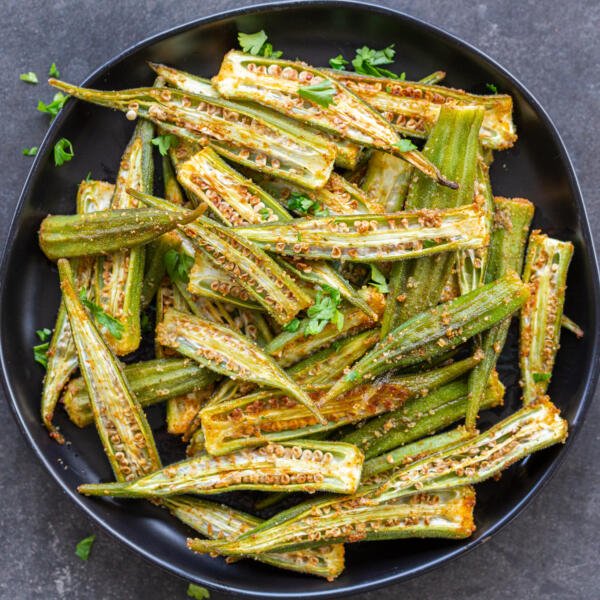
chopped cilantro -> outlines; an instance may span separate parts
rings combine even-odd
[[[189,280],[189,271],[194,262],[194,258],[184,252],[180,252],[174,249],[171,249],[166,252],[163,258],[164,264],[167,272],[172,281],[187,284]]]
[[[30,148],[24,148],[22,151],[23,155],[28,156],[34,156],[36,155],[38,151],[38,146],[34,146]]]
[[[329,59],[329,63],[330,67],[336,70],[344,70],[344,67],[349,64],[349,60],[348,62],[340,53],[336,57]]]
[[[171,134],[167,134],[163,135],[160,135],[152,139],[152,144],[158,147],[159,152],[162,156],[166,156],[168,151],[171,146],[175,147],[177,144],[177,137]]]
[[[75,553],[81,560],[87,561],[90,555],[91,549],[96,537],[95,535],[91,535],[79,541],[76,546]]]
[[[327,285],[322,285],[323,290],[318,290],[316,296],[314,304],[308,308],[307,313],[308,318],[304,330],[305,335],[314,335],[320,333],[325,327],[330,322],[337,326],[338,332],[342,329],[344,321],[344,315],[338,308],[341,302],[341,295],[339,290]]]
[[[188,596],[196,600],[206,600],[210,598],[210,592],[206,588],[191,583],[188,585],[187,594]]]
[[[242,33],[243,32],[238,33],[238,42],[243,52],[256,56],[262,56],[266,58],[278,58],[282,55],[282,51],[274,51],[272,44],[267,41],[268,37],[263,29],[261,31],[250,34]]]
[[[395,56],[394,44],[391,45],[381,50],[375,50],[371,49],[366,46],[356,50],[356,55],[352,62],[353,67],[357,73],[379,77],[385,77],[395,79],[404,80],[406,76],[404,72],[399,75],[386,69],[380,67],[380,65],[390,64],[394,62],[394,54]]]
[[[410,140],[406,138],[402,138],[395,145],[400,151],[401,152],[406,152],[413,151],[417,149],[417,146]]]
[[[373,264],[371,264],[371,279],[370,284],[383,294],[388,293],[389,289],[386,279],[382,272]]]
[[[287,203],[287,208],[302,215],[312,214],[316,217],[325,217],[330,215],[328,208],[323,208],[317,201],[310,198],[302,193],[296,192],[292,192]]]
[[[103,308],[88,299],[85,290],[80,291],[80,299],[83,304],[89,311],[91,315],[95,320],[99,327],[105,328],[109,332],[111,336],[118,340],[122,339],[124,328],[123,324],[118,320],[105,312]]]
[[[287,332],[294,332],[298,331],[299,328],[301,323],[299,319],[296,318],[291,321],[285,325],[283,326],[283,330]]]
[[[533,380],[535,383],[546,382],[550,380],[551,378],[551,373],[535,373],[535,371],[532,375]]]
[[[498,89],[496,85],[492,83],[486,83],[486,88],[491,92],[494,94],[498,94]]]
[[[55,63],[56,62],[52,62],[48,73],[49,77],[59,78],[60,77],[60,73]]]
[[[24,73],[19,76],[19,79],[24,82],[32,84],[36,84],[38,83],[38,79],[36,74],[35,73],[30,71],[31,72]]]
[[[298,92],[301,97],[322,107],[326,108],[331,104],[336,93],[336,89],[332,82],[327,80],[325,80],[316,84],[305,86],[300,86]]]
[[[54,95],[52,103],[46,104],[42,101],[38,101],[37,110],[50,115],[52,120],[62,108],[68,99],[69,97],[59,92]]]
[[[53,153],[55,166],[58,167],[62,166],[65,162],[69,162],[74,156],[74,152],[72,144],[67,138],[61,138],[54,146]]]

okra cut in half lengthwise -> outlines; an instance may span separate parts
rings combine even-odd
[[[190,93],[170,88],[141,88],[118,91],[104,91],[82,88],[54,79],[49,79],[50,84],[68,94],[85,101],[120,110],[132,119],[139,117],[150,120],[162,128],[168,134],[186,139],[204,146],[210,144],[219,154],[232,161],[253,169],[301,184],[311,189],[322,187],[328,179],[333,168],[336,153],[334,144],[308,129],[299,134],[297,127],[287,127],[280,119],[270,120],[263,112],[216,97]]]
[[[410,143],[405,144],[392,126],[374,109],[325,72],[301,62],[295,62],[249,55],[236,51],[230,51],[224,57],[218,74],[211,81],[222,96],[236,100],[245,100],[262,104],[313,127],[338,135],[360,145],[377,148],[396,154],[439,183],[456,188],[455,183],[445,178],[443,173]]]
[[[520,361],[524,403],[529,404],[545,394],[550,381],[559,344],[568,270],[573,252],[573,246],[570,242],[558,241],[536,230],[530,235],[523,276],[524,281],[528,283],[531,289],[531,294],[521,311],[520,344]]]
[[[467,537],[475,530],[472,515],[474,497],[471,491],[469,510],[464,505],[458,513],[451,511],[447,518],[454,514],[453,527],[439,515],[420,508],[417,498],[431,498],[425,505],[437,507],[445,490],[457,495],[460,490],[495,476],[523,457],[554,444],[564,442],[567,435],[567,423],[560,416],[555,406],[547,400],[542,399],[520,410],[474,438],[459,441],[393,472],[389,475],[382,473],[375,482],[360,487],[355,495],[338,497],[332,496],[303,503],[280,513],[232,541],[193,540],[187,543],[194,551],[232,556],[241,556],[276,551],[287,551],[336,543],[347,543],[394,537]],[[413,512],[403,515],[397,526],[399,530],[386,537],[386,522],[378,518],[378,510],[395,503],[404,504],[415,504]]]
[[[80,492],[87,495],[106,495],[126,497],[153,497],[170,496],[188,493],[203,494],[215,494],[238,490],[287,491],[354,493],[360,482],[364,454],[354,446],[346,443],[308,440],[297,440],[279,444],[270,444],[254,450],[245,450],[219,457],[204,454],[170,465],[134,481],[103,484],[84,484],[79,487]]]
[[[117,481],[130,481],[156,470],[162,466],[151,431],[142,408],[130,388],[121,366],[102,337],[89,314],[82,304],[74,287],[71,268],[67,259],[60,259],[58,265],[63,297],[69,318],[79,361],[79,365],[86,384],[97,430]]]

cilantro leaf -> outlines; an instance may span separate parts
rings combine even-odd
[[[287,208],[302,215],[312,214],[317,217],[325,217],[330,215],[329,211],[326,207],[324,208],[316,201],[301,193],[297,192],[292,192],[287,202]]]
[[[486,87],[490,92],[494,94],[498,94],[498,89],[496,85],[492,83],[486,83]]]
[[[535,371],[532,375],[533,380],[535,383],[546,382],[550,380],[551,378],[551,373],[535,373]]]
[[[389,288],[385,277],[381,271],[373,264],[371,264],[371,279],[370,284],[377,289],[380,293],[384,294],[389,292]]]
[[[238,42],[243,52],[256,56],[262,56],[266,58],[278,58],[282,55],[282,51],[274,51],[272,44],[267,41],[268,37],[264,30],[250,34],[242,33],[243,32],[238,33]]]
[[[84,306],[87,308],[99,327],[104,328],[109,332],[111,336],[118,340],[122,339],[124,328],[123,324],[118,320],[105,312],[103,308],[88,299],[85,290],[80,291],[80,299]]]
[[[54,162],[56,167],[62,166],[65,162],[69,162],[74,156],[74,152],[72,144],[69,140],[65,138],[61,138],[54,146],[53,152]]]
[[[59,78],[60,77],[60,73],[55,63],[56,62],[52,62],[51,66],[50,66],[48,75],[51,77]]]
[[[340,53],[336,57],[332,58],[329,59],[329,63],[330,67],[336,70],[344,70],[344,67],[349,64],[349,60],[348,62]]]
[[[408,152],[413,151],[417,149],[417,146],[410,140],[406,138],[401,138],[398,143],[394,145],[401,151],[399,152]]]
[[[264,207],[260,209],[259,209],[258,213],[263,219],[264,220],[268,220],[271,214],[268,208]]]
[[[38,151],[38,147],[37,146],[33,146],[33,147],[23,149],[22,152],[24,156],[34,156],[36,155]]]
[[[336,89],[332,82],[327,80],[325,80],[316,84],[305,86],[300,86],[298,90],[299,95],[304,99],[312,102],[326,108],[332,103],[336,93]]]
[[[37,75],[33,72],[31,71],[26,73],[20,74],[19,79],[27,83],[33,84],[37,84],[38,80]]]
[[[168,274],[172,281],[187,284],[189,280],[189,271],[194,262],[194,258],[184,252],[180,252],[174,249],[171,249],[166,252],[163,258],[163,261]]]
[[[44,343],[40,344],[33,347],[33,351],[34,359],[37,362],[45,368],[47,368],[47,352],[49,348],[49,341]]]
[[[152,144],[158,147],[161,156],[166,156],[168,151],[171,146],[175,147],[177,144],[177,137],[171,134],[166,134],[164,135],[160,135],[152,139]]]
[[[307,309],[308,320],[305,325],[304,330],[304,335],[315,335],[321,332],[330,321],[337,327],[338,331],[342,329],[344,321],[344,315],[338,308],[341,302],[341,296],[340,291],[330,286],[323,285],[323,289],[317,291],[314,304]]]
[[[78,542],[75,549],[75,554],[82,560],[87,561],[90,555],[91,549],[96,537],[95,535],[91,535],[83,539]]]
[[[210,598],[210,592],[206,588],[191,583],[188,585],[187,594],[188,596],[196,600],[206,600]]]
[[[43,328],[43,329],[36,330],[36,334],[40,340],[40,341],[45,342],[50,336],[52,332],[51,330],[47,328]]]
[[[285,325],[283,326],[283,330],[289,332],[295,332],[299,329],[301,322],[299,319],[296,318],[291,321]]]
[[[379,77],[384,77],[401,80],[405,80],[405,72],[399,75],[380,66],[380,65],[393,64],[395,55],[394,44],[391,45],[381,50],[375,50],[364,46],[356,50],[356,55],[352,62],[354,69],[357,73]]]
[[[50,104],[45,104],[42,100],[38,101],[37,110],[50,115],[52,120],[62,108],[68,99],[69,97],[59,92],[54,95],[53,100]]]

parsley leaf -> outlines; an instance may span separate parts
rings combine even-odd
[[[61,138],[54,146],[53,153],[55,166],[58,167],[62,166],[65,162],[69,162],[74,156],[74,152],[72,144],[69,140],[65,138]]]
[[[408,152],[413,151],[417,149],[417,146],[410,140],[406,138],[402,138],[395,145],[400,151],[401,152]]]
[[[168,274],[172,281],[187,284],[189,280],[189,271],[194,262],[194,258],[184,252],[180,252],[174,249],[171,249],[166,252],[163,258],[163,261]]]
[[[292,192],[287,202],[287,208],[300,214],[305,215],[311,214],[317,217],[325,217],[330,215],[329,210],[325,207],[324,209],[317,201],[310,198],[304,194],[297,192]]]
[[[50,66],[48,75],[51,77],[59,78],[60,77],[60,73],[55,63],[56,62],[52,62],[51,66]]]
[[[177,144],[177,137],[171,134],[166,134],[164,135],[160,135],[152,139],[152,144],[158,147],[161,156],[166,156],[168,151],[171,146],[175,147]]]
[[[492,83],[486,83],[486,88],[491,92],[494,94],[498,94],[498,89],[496,85]]]
[[[36,74],[35,73],[30,71],[26,73],[20,74],[19,79],[24,82],[32,84],[36,84],[38,83],[38,79]]]
[[[381,271],[373,264],[371,264],[371,279],[370,284],[377,289],[380,293],[384,294],[389,292],[389,288],[385,277]]]
[[[47,341],[50,336],[52,332],[51,330],[47,328],[43,328],[43,329],[36,330],[36,334],[40,340],[40,341],[44,342]]]
[[[22,152],[24,156],[34,156],[36,155],[38,151],[38,146],[34,146],[30,148],[23,148]]]
[[[329,63],[330,67],[336,70],[344,70],[344,67],[350,63],[340,54],[339,53],[336,57],[332,58],[329,59]]]
[[[406,76],[404,72],[399,75],[379,66],[393,63],[395,54],[394,44],[391,45],[381,50],[375,50],[364,46],[356,51],[356,55],[352,62],[354,69],[357,73],[379,77],[385,77],[393,79],[404,80]]]
[[[54,95],[53,100],[50,104],[45,104],[42,100],[38,101],[37,110],[50,115],[52,120],[62,108],[68,99],[69,97],[59,92]]]
[[[533,380],[535,383],[546,382],[550,380],[551,378],[551,373],[535,373],[535,371],[532,375]]]
[[[197,600],[206,600],[210,598],[210,592],[206,588],[191,583],[188,585],[187,594],[188,596]]]
[[[289,332],[294,332],[298,331],[299,328],[301,323],[299,319],[296,318],[291,321],[285,325],[283,326],[283,330]]]
[[[268,58],[278,58],[282,55],[282,51],[274,51],[272,44],[267,41],[268,37],[263,29],[261,31],[250,34],[242,33],[243,32],[238,33],[238,42],[243,52],[256,56],[262,56]]]
[[[336,89],[332,82],[327,80],[308,86],[300,86],[298,92],[303,99],[307,100],[326,108],[332,103],[336,93]]]
[[[79,541],[76,546],[75,553],[81,560],[87,561],[90,555],[91,549],[96,537],[95,535],[91,535]]]
[[[306,323],[304,330],[305,335],[314,335],[320,333],[330,321],[337,327],[338,331],[342,329],[344,321],[344,315],[338,309],[341,302],[341,296],[340,291],[330,286],[323,285],[323,289],[317,291],[315,302],[312,306],[307,309],[307,315],[309,319]]]
[[[105,312],[103,308],[91,301],[87,298],[85,290],[80,291],[80,299],[83,304],[89,311],[91,315],[95,320],[99,327],[105,328],[109,332],[111,336],[118,340],[122,339],[124,328],[123,324],[118,320]]]

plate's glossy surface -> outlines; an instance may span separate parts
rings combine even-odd
[[[566,446],[549,449],[514,466],[499,482],[478,486],[477,533],[464,542],[412,541],[352,545],[347,548],[347,571],[333,584],[277,570],[247,560],[228,566],[221,559],[195,556],[185,548],[186,528],[155,507],[139,502],[121,502],[83,498],[74,491],[80,482],[111,478],[94,430],[81,431],[70,425],[59,408],[56,420],[72,444],[61,447],[51,440],[38,421],[42,371],[31,357],[35,329],[52,325],[59,299],[56,271],[37,248],[36,234],[40,221],[48,213],[73,212],[76,185],[90,170],[93,177],[113,180],[132,126],[119,113],[70,101],[49,130],[22,194],[5,251],[0,279],[0,346],[5,388],[18,422],[37,455],[73,500],[109,531],[148,558],[191,581],[234,592],[261,597],[296,597],[345,595],[416,574],[479,544],[517,513],[547,479],[565,453]],[[538,206],[535,223],[549,233],[574,242],[576,251],[569,279],[567,311],[588,333],[580,342],[565,333],[550,393],[572,426],[569,444],[578,428],[594,388],[599,345],[598,312],[600,297],[593,248],[577,183],[560,139],[542,109],[520,84],[486,57],[458,40],[420,22],[385,9],[348,3],[297,3],[241,11],[201,20],[155,37],[131,48],[96,72],[84,83],[89,86],[115,89],[151,83],[152,76],[144,61],[165,62],[209,77],[217,70],[222,54],[235,44],[237,31],[266,30],[275,47],[319,66],[340,52],[349,57],[362,44],[379,48],[395,42],[401,69],[414,79],[441,68],[449,72],[446,84],[484,93],[486,81],[513,95],[519,142],[513,150],[497,154],[491,173],[495,194],[526,196]],[[77,154],[74,160],[57,170],[51,163],[51,147],[63,135],[73,141]],[[151,415],[165,462],[182,455],[177,443],[169,440],[161,425],[160,408]],[[503,380],[510,384],[505,413],[517,406],[516,370],[502,369]]]

